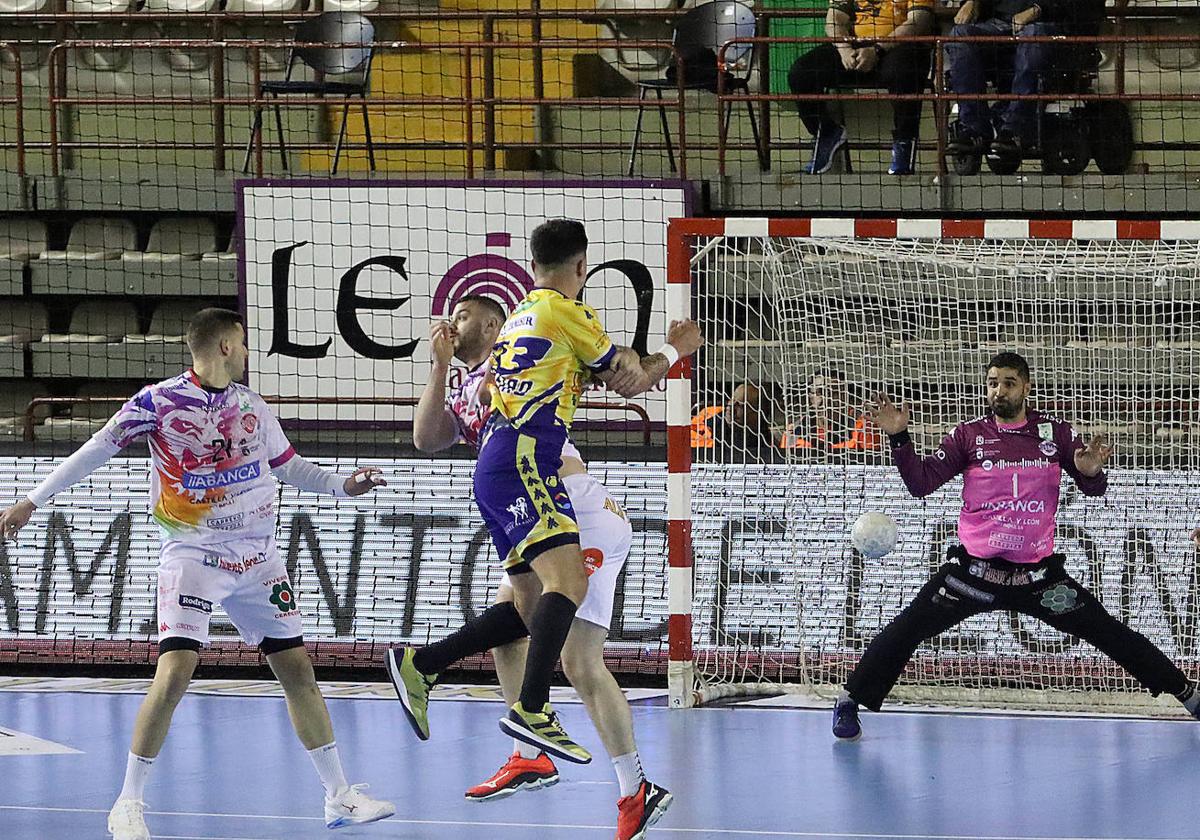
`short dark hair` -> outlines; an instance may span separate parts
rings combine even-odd
[[[493,315],[496,317],[501,325],[506,321],[508,314],[503,306],[495,299],[487,296],[476,294],[468,294],[459,298],[455,305],[466,303],[479,303]]]
[[[995,368],[1007,368],[1016,370],[1020,378],[1027,382],[1030,380],[1030,368],[1026,359],[1016,352],[1009,351],[1005,351],[994,355],[988,364],[988,369]]]
[[[187,344],[193,353],[203,352],[210,349],[234,326],[243,325],[243,319],[239,313],[224,308],[210,307],[199,311],[191,318],[186,335]]]
[[[539,225],[531,234],[530,247],[534,261],[541,266],[550,267],[560,266],[580,254],[584,253],[589,245],[584,225],[576,220],[561,218],[547,221]]]

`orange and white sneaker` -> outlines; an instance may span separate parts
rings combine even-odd
[[[514,753],[495,775],[484,782],[468,790],[465,794],[467,800],[481,802],[507,797],[521,790],[529,790],[552,786],[560,780],[555,764],[544,751],[534,759],[522,758],[519,753]]]
[[[616,840],[642,840],[646,835],[648,829],[666,813],[673,801],[673,797],[670,792],[644,779],[635,794],[618,800],[618,823]]]

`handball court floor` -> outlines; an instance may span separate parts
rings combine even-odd
[[[676,794],[675,805],[648,837],[696,840],[859,838],[874,840],[1036,840],[1043,838],[1174,840],[1200,837],[1200,725],[1193,721],[1120,718],[1015,716],[898,711],[864,716],[865,736],[857,743],[833,742],[828,711],[756,705],[670,711],[656,692],[633,702],[639,744],[648,774]],[[381,823],[329,832],[321,821],[321,792],[312,767],[292,733],[281,698],[237,695],[238,685],[215,694],[190,694],[181,704],[147,789],[148,823],[155,839],[272,840],[287,838],[384,838],[488,840],[613,838],[618,787],[582,706],[557,693],[555,699],[568,730],[598,755],[590,766],[560,764],[561,782],[555,787],[481,804],[464,801],[463,790],[491,775],[511,749],[496,725],[503,706],[484,701],[495,689],[449,691],[431,704],[432,740],[421,743],[412,735],[387,687],[365,687],[365,696],[335,689],[327,694],[348,777],[398,804],[397,816]],[[79,681],[0,679],[0,838],[8,840],[85,840],[106,838],[105,815],[120,784],[142,681],[106,681],[83,692]]]

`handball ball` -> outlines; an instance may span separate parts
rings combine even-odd
[[[896,547],[898,533],[896,523],[886,514],[875,512],[868,512],[859,516],[853,526],[851,533],[851,542],[866,558],[876,559],[882,557],[892,551]]]

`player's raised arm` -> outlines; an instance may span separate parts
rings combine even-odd
[[[446,402],[446,382],[454,352],[453,328],[451,322],[439,321],[432,326],[430,334],[432,363],[428,381],[422,393],[414,414],[413,437],[414,447],[423,452],[435,452],[449,447],[459,439],[458,425]]]
[[[18,531],[27,524],[34,510],[48,505],[54,496],[81,481],[105,463],[126,446],[154,431],[158,423],[150,389],[145,388],[123,405],[107,424],[57,467],[24,499],[17,502],[0,514],[0,539],[5,540],[15,537]]]
[[[915,497],[922,498],[934,492],[962,471],[965,464],[963,452],[954,433],[946,436],[937,450],[931,455],[922,457],[917,454],[908,431],[910,412],[907,405],[893,403],[887,395],[882,393],[876,396],[875,404],[869,411],[872,422],[888,436],[893,459],[909,492]]]
[[[672,322],[668,330],[666,342],[658,351],[645,357],[640,357],[630,348],[620,348],[608,371],[598,374],[598,378],[606,384],[608,388],[627,398],[647,392],[665,377],[673,364],[681,358],[690,356],[703,345],[703,338],[698,325],[689,318]]]

